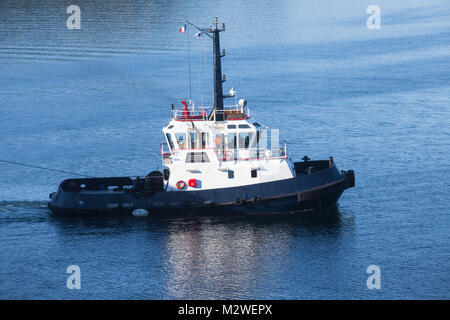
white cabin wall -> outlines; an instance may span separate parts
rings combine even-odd
[[[163,164],[170,169],[169,183],[167,191],[179,191],[175,185],[180,180],[186,182],[186,188],[182,190],[202,190],[218,188],[225,188],[255,184],[293,178],[295,174],[292,163],[289,158],[263,160],[265,159],[230,161],[224,161],[217,156],[216,149],[216,135],[223,135],[225,140],[228,133],[251,132],[256,133],[257,129],[252,126],[246,130],[227,129],[227,125],[234,124],[238,127],[239,124],[252,124],[244,120],[227,121],[220,123],[208,121],[178,121],[172,120],[163,130],[164,135],[167,133],[171,134],[175,147],[171,156],[172,163]],[[207,133],[206,149],[202,149],[199,145],[202,141],[197,141],[196,150],[178,149],[178,144],[175,133],[185,133],[186,138],[185,143],[188,149],[190,146],[190,132],[200,133],[203,132]],[[206,152],[210,162],[206,163],[186,163],[186,157],[189,152]],[[200,181],[200,187],[197,188],[189,187],[188,182],[191,178]],[[260,147],[267,148],[267,143],[265,137],[266,131],[263,129]],[[240,157],[246,158],[245,153],[249,151],[248,149],[238,149]],[[257,177],[252,179],[251,174],[252,168],[257,168]],[[234,171],[234,179],[229,179],[227,169]],[[237,150],[232,150],[233,154]]]
[[[218,188],[225,188],[255,184],[293,178],[294,174],[288,159],[275,159],[271,160],[243,161],[234,162],[236,161],[222,162],[221,167],[212,162],[208,163],[185,163],[185,166],[175,165],[169,165],[170,172],[169,185],[167,190],[179,191],[176,187],[176,183],[181,180],[187,184],[190,179],[195,179],[201,181],[201,188],[196,188],[188,187],[183,190],[202,190]],[[251,177],[251,169],[258,167],[256,179]],[[234,179],[229,179],[228,177],[228,169],[234,171]],[[196,170],[196,172],[190,172],[187,170]],[[222,171],[218,168],[227,169]]]

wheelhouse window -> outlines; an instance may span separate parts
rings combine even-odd
[[[239,148],[242,149],[247,149],[249,146],[249,141],[250,143],[249,136],[248,132],[242,132],[240,133],[239,134],[239,141],[238,139],[239,144]]]
[[[215,145],[216,149],[222,148],[223,150],[224,144],[224,135],[222,134],[216,134],[215,137]]]
[[[166,138],[169,146],[172,151],[174,149],[174,145],[170,134],[168,133],[166,133]]]
[[[206,148],[207,144],[207,135],[209,135],[205,132],[195,133],[197,132],[192,132],[188,133],[188,143],[189,149],[202,149]]]
[[[257,141],[256,136],[254,132],[242,132],[240,133],[239,134],[239,140],[238,138],[239,148],[241,149],[256,148],[257,144]]]
[[[222,134],[216,134],[214,139],[215,149],[216,153],[219,158],[223,158],[224,146],[224,135]]]
[[[227,138],[227,149],[236,149],[237,147],[237,140],[236,133],[228,133]]]
[[[249,147],[253,149],[256,148],[257,148],[257,144],[258,140],[255,132],[249,132],[249,143],[250,143]]]
[[[206,132],[202,132],[200,133],[201,139],[201,147],[202,149],[206,148],[207,142],[207,134]]]
[[[197,138],[197,134],[194,133],[194,132],[190,132],[192,133],[189,133],[189,147],[190,149],[194,149],[196,148],[197,140],[196,142]]]
[[[186,149],[186,134],[184,133],[176,133],[175,135],[177,142],[178,148],[181,149]]]

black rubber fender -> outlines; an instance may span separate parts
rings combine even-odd
[[[354,172],[353,170],[349,170],[347,171],[348,177],[348,187],[350,187],[350,188],[355,186],[355,177]]]
[[[260,202],[261,200],[258,196],[254,196],[251,201],[252,201],[252,203],[256,204]]]

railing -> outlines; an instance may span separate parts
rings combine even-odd
[[[217,157],[219,161],[240,161],[263,160],[284,159],[288,158],[287,150],[287,146],[285,144],[279,146],[279,149],[273,148],[269,149],[263,148],[230,149],[216,148],[197,148],[177,149],[173,149],[174,154],[177,155],[178,152],[199,152],[201,151],[206,152],[209,150],[213,150]],[[164,164],[172,164],[172,154],[168,149],[166,152],[167,144],[165,143],[161,143],[161,151],[162,160]]]
[[[160,153],[162,157],[162,160],[163,164],[171,164],[172,162],[170,149],[169,151],[168,148],[167,143],[161,143],[160,148]],[[167,151],[166,149],[167,147]]]
[[[223,115],[223,120],[242,120],[250,118],[250,112],[247,106],[232,105],[234,106],[224,106],[224,110],[214,110],[208,107],[203,107],[186,110],[182,109],[178,109],[172,110],[172,118],[178,121],[215,121],[218,115]]]
[[[172,110],[172,118],[178,121],[204,121],[208,120],[208,116],[210,111],[209,108],[204,108],[202,107],[197,109],[191,110],[178,109]]]
[[[218,115],[224,115],[220,118],[222,118],[225,120],[240,120],[249,119],[250,117],[250,112],[248,107],[246,106],[234,105],[232,106],[224,106],[224,110],[213,110],[209,117],[209,120],[215,121]]]
[[[288,159],[287,149],[287,145],[281,145],[278,149],[274,148],[270,149],[260,148],[236,149],[217,149],[216,152],[220,161],[240,161],[263,160],[284,159]]]

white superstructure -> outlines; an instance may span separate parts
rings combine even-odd
[[[171,122],[162,129],[166,142],[161,145],[161,152],[163,164],[169,170],[170,174],[166,191],[179,191],[200,190],[235,187],[293,178],[295,174],[293,164],[287,152],[286,144],[280,145],[278,141],[278,130],[272,132],[269,128],[250,118],[249,110],[244,99],[237,105],[224,107],[222,121],[216,121],[217,111],[212,111],[208,108],[199,108],[189,107],[179,110],[172,110]]]

